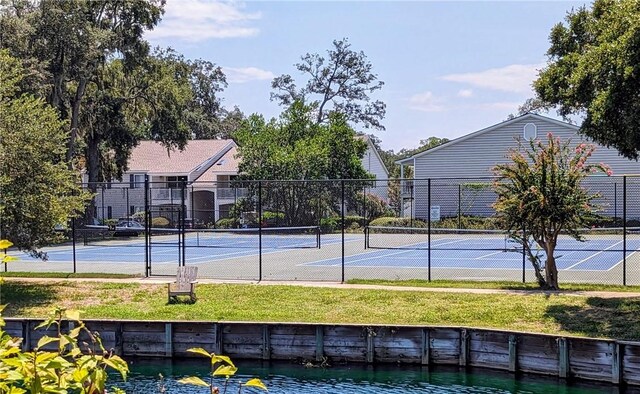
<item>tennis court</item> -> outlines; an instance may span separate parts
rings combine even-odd
[[[520,245],[509,239],[504,232],[486,230],[475,231],[430,229],[430,235],[427,229],[389,228],[384,227],[378,228],[369,227],[365,237],[365,247],[364,252],[344,257],[345,267],[414,269],[419,268],[493,270],[516,270],[523,268],[523,254]],[[622,237],[617,234],[592,234],[583,242],[577,241],[567,236],[561,236],[556,247],[556,264],[560,271],[609,271],[623,262],[623,256],[630,257],[640,251],[640,238],[636,235],[628,237],[625,247]],[[342,264],[342,258],[331,258],[304,264],[312,266],[338,266]],[[542,250],[536,251],[544,262],[545,255]],[[527,269],[531,263],[524,261]]]
[[[209,229],[181,231],[176,229],[151,229],[149,244],[149,256],[152,264],[176,264],[180,259],[180,252],[183,245],[189,251],[185,255],[185,263],[196,263],[206,261],[215,261],[248,256],[256,256],[260,251],[260,243],[264,253],[284,252],[288,250],[321,248],[320,232],[318,226],[305,226],[307,227],[265,228],[261,232],[257,229]],[[99,228],[94,228],[81,234],[84,243],[75,247],[75,257],[78,262],[101,263],[144,263],[147,255],[144,233],[137,236],[114,237],[112,233]],[[44,249],[48,257],[47,263],[69,263],[73,261],[74,251],[72,245],[63,245]],[[326,234],[322,241],[329,245],[341,242],[341,238]],[[41,262],[43,261],[25,254],[17,254],[22,262]]]

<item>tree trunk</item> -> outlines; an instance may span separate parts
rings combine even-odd
[[[553,256],[554,248],[549,248],[546,253],[547,253],[545,268],[545,278],[548,289],[553,290],[559,290],[558,278],[558,274],[555,257]]]
[[[93,196],[85,212],[86,224],[93,224],[93,219],[96,205],[95,201],[95,197],[98,187],[98,182],[100,182],[99,175],[100,160],[99,151],[99,138],[97,138],[95,134],[91,134],[87,139],[86,156],[86,168],[88,179],[88,183],[87,187]]]
[[[72,102],[71,123],[71,127],[68,145],[67,156],[66,158],[70,168],[72,167],[72,161],[75,157],[75,151],[76,141],[78,136],[80,108],[83,96],[85,91],[87,80],[86,78],[81,78],[78,85],[75,96]]]

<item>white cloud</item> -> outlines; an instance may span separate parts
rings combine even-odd
[[[533,81],[537,76],[538,70],[542,68],[543,64],[515,64],[502,67],[476,72],[446,75],[440,78],[447,81],[463,83],[467,83],[473,86],[483,88],[508,92],[521,93],[528,93],[532,90],[531,85]]]
[[[458,91],[457,96],[463,98],[469,98],[473,96],[473,90],[469,89],[463,89]]]
[[[229,67],[223,67],[223,71],[226,76],[228,82],[235,83],[245,83],[250,81],[259,80],[271,80],[276,76],[270,71],[264,70],[254,67],[235,68]]]
[[[186,41],[195,42],[215,38],[225,38],[255,36],[258,32],[257,28],[248,25],[250,21],[260,19],[261,15],[257,13],[245,13],[241,3],[215,0],[168,0],[165,9],[165,14],[156,29],[146,33],[147,38],[157,40],[171,38]]]
[[[443,104],[443,100],[434,96],[432,92],[428,91],[426,92],[412,95],[408,100],[410,109],[426,112],[436,112],[443,111],[445,108]]]

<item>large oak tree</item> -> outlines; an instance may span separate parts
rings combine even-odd
[[[582,7],[568,13],[564,23],[557,24],[550,33],[549,63],[541,72],[534,84],[536,93],[545,105],[557,106],[561,116],[579,115],[584,118],[579,131],[601,144],[618,149],[627,158],[638,159],[640,151],[640,59],[640,2],[633,0],[596,0],[591,8]]]

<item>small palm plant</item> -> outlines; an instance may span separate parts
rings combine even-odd
[[[189,348],[188,352],[199,354],[210,359],[211,371],[210,377],[208,383],[199,377],[189,377],[181,379],[177,382],[185,384],[190,384],[198,386],[208,387],[211,394],[227,393],[227,389],[230,384],[230,378],[235,375],[238,369],[229,357],[208,352],[201,348]],[[238,394],[242,392],[243,387],[253,387],[268,391],[266,387],[261,380],[256,377],[245,382],[238,382]],[[221,392],[219,387],[214,385],[214,377],[224,377],[225,381]]]

